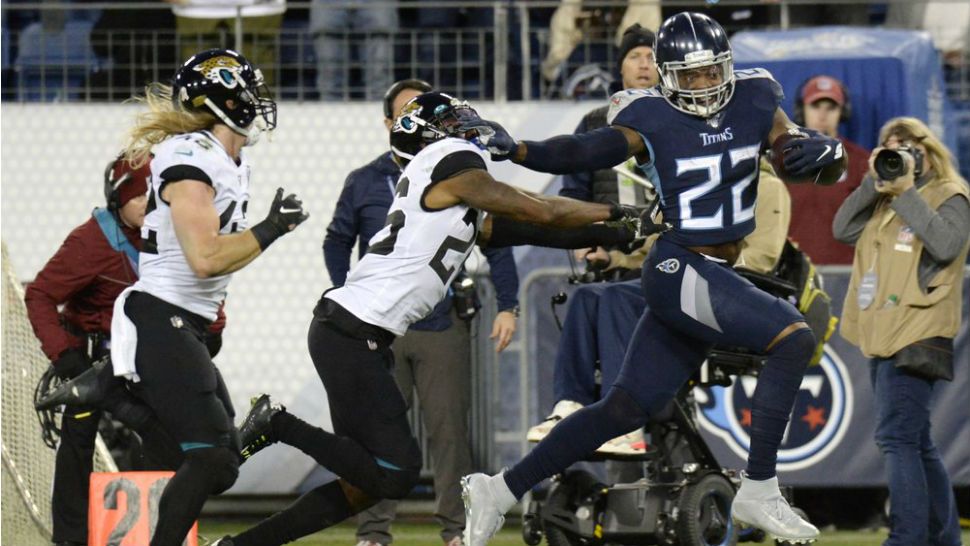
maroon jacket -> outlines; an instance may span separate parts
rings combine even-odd
[[[818,186],[811,184],[786,184],[791,196],[792,219],[790,224],[789,235],[810,258],[816,264],[852,264],[855,248],[838,241],[833,237],[832,224],[835,214],[843,202],[860,184],[862,179],[868,170],[869,151],[843,137],[838,137],[849,156],[849,164],[846,174],[833,186]]]
[[[69,332],[100,333],[110,335],[114,301],[123,290],[134,283],[138,277],[126,254],[111,247],[95,218],[91,218],[71,232],[54,255],[26,288],[25,301],[30,322],[45,354],[54,362],[66,349],[85,346],[84,338]],[[140,239],[138,230],[121,225],[122,232],[139,249]],[[225,317],[220,308],[220,316],[209,329],[214,333],[221,332],[225,324]],[[58,306],[64,304],[63,310],[59,312]]]

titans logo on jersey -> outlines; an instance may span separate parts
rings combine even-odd
[[[219,234],[229,234],[247,229],[246,211],[249,198],[250,168],[244,156],[236,163],[211,133],[204,131],[173,137],[156,146],[151,164],[151,179],[145,219],[142,229],[142,248],[139,260],[139,279],[135,288],[214,321],[220,305],[224,299],[231,274],[203,279],[198,278],[189,266],[176,235],[172,221],[169,204],[162,199],[162,192],[167,184],[184,180],[194,180],[209,184],[214,190],[213,205],[219,215]]]
[[[621,91],[612,97],[608,118],[610,124],[634,129],[642,136],[650,155],[650,161],[641,167],[655,182],[660,195],[664,220],[673,224],[673,230],[664,235],[670,241],[685,246],[714,245],[742,239],[754,230],[759,158],[772,126],[774,115],[783,97],[781,87],[765,69],[737,70],[734,94],[727,106],[715,115],[707,119],[684,113],[672,107],[657,89]]]

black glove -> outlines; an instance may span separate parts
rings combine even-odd
[[[640,206],[611,203],[611,214],[609,222],[616,222],[627,227],[635,233],[635,238],[644,238],[656,233],[661,233],[672,228],[672,225],[668,223],[662,223],[658,224],[653,222],[651,216],[654,208],[650,206]]]
[[[788,142],[783,149],[784,157],[784,167],[792,177],[803,177],[831,164],[842,160],[844,153],[843,145],[838,139],[832,138],[810,129],[801,129],[810,136],[803,139],[793,139]]]
[[[252,227],[251,231],[257,240],[261,250],[265,250],[274,241],[287,233],[309,218],[309,214],[304,211],[302,203],[294,193],[283,198],[284,188],[278,188],[266,219]]]
[[[90,367],[90,363],[86,354],[80,348],[69,348],[61,353],[57,359],[52,363],[55,372],[58,377],[63,380],[69,380],[81,374]]]

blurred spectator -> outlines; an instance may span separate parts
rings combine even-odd
[[[317,60],[317,86],[322,100],[344,100],[351,98],[350,73],[355,49],[363,70],[362,76],[365,83],[364,95],[367,100],[380,100],[393,79],[393,36],[399,27],[397,8],[384,0],[357,0],[358,7],[329,7],[327,0],[312,0],[310,30],[314,37],[314,44]]]
[[[270,87],[274,86],[278,61],[278,38],[286,5],[285,0],[165,0],[173,5],[173,11],[176,17],[176,27],[180,62],[201,51],[212,48],[236,49],[235,32],[237,15],[241,12],[242,20],[243,47],[241,53],[255,66],[260,67],[265,83]]]
[[[160,8],[156,0],[127,0],[132,5],[150,4],[160,9],[104,9],[93,29],[91,41],[94,51],[102,61],[108,61],[106,68],[94,74],[91,79],[92,95],[94,99],[123,100],[144,91],[144,86],[154,80],[159,67],[170,67],[174,70],[175,63],[185,59],[177,60],[172,41],[176,24],[175,18],[170,10]]]
[[[541,73],[544,78],[551,81],[559,77],[563,64],[583,38],[583,31],[577,26],[577,20],[589,15],[582,10],[581,0],[562,0],[560,5],[553,14],[549,31],[549,50],[541,65]],[[637,24],[646,29],[657,29],[661,21],[660,3],[648,4],[631,1],[617,29],[616,42],[617,47],[621,47],[624,34],[631,25]]]
[[[659,77],[653,50],[655,39],[654,32],[635,23],[624,32],[621,43],[619,60],[616,70],[619,74],[623,89],[645,89],[659,84]],[[609,169],[599,171],[570,174],[563,177],[563,186],[559,195],[581,200],[595,202],[645,203],[642,190],[638,192],[633,189],[637,187],[629,178],[620,175]],[[607,126],[606,116],[608,108],[608,104],[590,111],[576,128],[575,133],[583,133]]]
[[[865,26],[869,24],[869,2],[861,0],[850,0],[849,2],[828,4],[792,4],[788,6],[790,27],[831,25]]]
[[[947,79],[952,87],[966,91],[970,86],[970,2],[951,2],[930,1],[922,2],[891,3],[887,9],[886,24],[889,27],[928,31],[936,48],[941,52]],[[962,99],[970,95],[964,94]]]
[[[852,262],[853,248],[836,240],[828,227],[842,203],[859,185],[868,168],[869,151],[844,137],[838,135],[839,124],[848,120],[851,115],[851,106],[847,90],[839,80],[829,76],[817,75],[807,80],[799,89],[795,101],[794,121],[800,125],[840,139],[849,155],[849,167],[838,182],[830,186],[818,186],[806,184],[789,184],[788,188],[793,202],[793,212],[790,235],[815,264],[848,264]]]
[[[883,457],[890,491],[890,533],[883,546],[926,545],[959,546],[960,534],[955,499],[947,471],[931,437],[930,404],[937,381],[954,379],[954,339],[960,327],[963,298],[961,277],[970,237],[970,191],[965,180],[955,171],[950,151],[916,118],[894,118],[880,129],[880,147],[874,150],[868,175],[837,212],[832,229],[841,241],[856,244],[852,272],[843,308],[841,331],[843,339],[858,346],[871,361],[870,371],[875,403],[876,424],[875,439]],[[910,149],[903,157],[903,172],[888,181],[890,173],[876,168],[874,160],[882,149],[897,150]]]

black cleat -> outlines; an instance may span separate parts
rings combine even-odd
[[[81,406],[97,406],[102,402],[114,383],[122,380],[115,377],[109,358],[104,358],[93,363],[92,367],[71,380],[63,382],[50,392],[38,397],[35,401],[35,410],[42,411],[52,409],[60,405]]]
[[[241,448],[240,453],[244,461],[277,441],[272,431],[271,419],[275,415],[286,410],[284,406],[272,402],[268,394],[261,394],[251,400],[251,408],[239,429]]]

